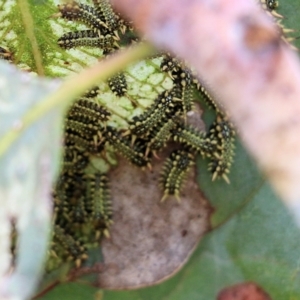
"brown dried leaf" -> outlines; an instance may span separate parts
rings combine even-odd
[[[121,159],[119,163],[119,167],[110,173],[114,216],[114,224],[111,228],[111,238],[103,241],[102,248],[104,259],[104,267],[98,278],[98,285],[103,288],[110,289],[125,289],[138,288],[155,284],[168,278],[180,269],[190,256],[205,232],[209,229],[209,220],[211,209],[198,188],[195,177],[195,170],[191,171],[181,195],[181,204],[174,199],[167,199],[163,204],[159,201],[162,197],[162,193],[158,186],[158,179],[162,164],[170,150],[169,149],[160,155],[161,159],[153,167],[153,172],[140,170]]]

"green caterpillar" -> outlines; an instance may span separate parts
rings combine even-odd
[[[81,245],[79,241],[75,240],[70,234],[66,233],[64,229],[58,225],[55,225],[54,230],[54,235],[53,240],[61,245],[64,251],[64,255],[63,256],[67,261],[74,260],[75,262],[76,267],[80,267],[83,261],[87,259],[87,252],[86,248],[82,245]]]
[[[210,144],[205,132],[199,132],[197,131],[193,128],[189,126],[186,126],[182,124],[177,124],[173,131],[172,132],[172,137],[174,141],[178,142],[195,151],[201,154],[203,157],[210,156],[211,150]]]
[[[107,142],[118,152],[132,163],[137,166],[143,168],[147,167],[151,168],[150,160],[148,158],[144,157],[144,153],[140,145],[131,146],[130,141],[121,136],[115,129],[109,126],[108,125],[104,133]]]
[[[162,202],[168,197],[174,195],[176,199],[180,202],[180,192],[185,178],[189,170],[194,163],[195,158],[194,155],[185,150],[174,150],[166,161],[163,167],[163,172],[162,170],[160,181],[160,185],[163,190],[164,194],[161,200]]]
[[[114,39],[112,35],[108,34],[104,36],[100,35],[96,32],[93,30],[82,30],[80,31],[72,32],[68,32],[58,39],[58,44],[61,48],[65,49],[69,49],[83,46],[92,47],[102,48],[107,50],[108,49],[112,49],[116,47],[116,45]]]
[[[232,165],[234,153],[234,142],[235,132],[232,125],[226,118],[221,115],[218,115],[215,122],[212,125],[208,132],[207,137],[211,142],[212,147],[214,147],[213,154],[211,157],[211,161],[209,164],[209,169],[213,175],[212,180],[221,177],[228,183],[230,182],[227,174],[229,174],[231,165]]]
[[[166,72],[172,77],[172,73],[175,72],[179,71],[180,68],[181,70],[181,64],[178,59],[177,59],[169,54],[164,54],[162,55],[163,59],[160,65],[160,67],[161,71]]]
[[[206,105],[211,109],[215,110],[216,112],[220,112],[220,110],[219,106],[213,98],[208,92],[204,86],[197,80],[199,79],[194,78],[193,81],[193,83],[197,90],[200,94]]]
[[[104,148],[104,139],[102,136],[101,143],[95,144],[95,141],[90,139],[85,138],[75,133],[67,132],[65,132],[65,144],[67,147],[74,146],[78,151],[83,152],[87,151],[88,152],[92,154],[97,154],[101,152]]]
[[[95,87],[89,90],[84,94],[82,98],[95,98],[100,92],[100,91],[99,87]]]
[[[103,35],[105,35],[110,32],[109,31],[105,22],[103,22],[98,14],[94,8],[88,5],[83,4],[73,1],[73,2],[62,5],[58,5],[59,13],[55,16],[61,17],[65,19],[74,21],[74,20],[83,22],[85,24],[93,29],[97,32]]]
[[[95,145],[100,145],[103,141],[102,134],[104,130],[104,129],[101,124],[97,124],[98,120],[97,119],[93,119],[89,117],[84,115],[79,114],[77,115],[72,115],[72,120],[71,117],[68,118],[65,125],[65,129],[68,133],[72,133],[86,139],[91,139],[94,141]],[[95,122],[93,123],[89,123],[89,122],[94,120]]]
[[[65,172],[69,172],[70,174],[74,171],[78,172],[84,170],[84,168],[88,165],[89,159],[89,155],[88,153],[83,151],[79,151],[77,147],[73,145],[66,145],[65,147],[65,151],[63,159],[63,171]]]
[[[123,96],[126,94],[127,90],[127,82],[124,73],[121,73],[121,72],[117,74],[108,79],[108,84],[112,92],[118,96],[119,97]]]
[[[176,122],[174,118],[170,118],[166,123],[162,124],[162,126],[158,128],[154,127],[154,129],[150,132],[150,136],[151,136],[150,140],[147,144],[146,153],[145,151],[145,156],[148,156],[151,151],[153,153],[156,158],[157,156],[156,152],[160,150],[165,147],[167,142],[169,141],[171,136],[171,132],[174,127],[176,127]]]
[[[105,0],[93,0],[94,5],[97,13],[100,17],[101,19],[107,26],[109,28],[113,31],[115,31],[119,29],[123,32],[126,30],[126,26],[124,20],[119,17],[114,11],[109,1]]]
[[[192,110],[193,107],[192,102],[193,104],[194,87],[190,84],[187,85],[182,87],[182,93],[181,97],[182,101],[182,110],[185,121],[186,120],[187,114],[188,112]]]
[[[108,179],[106,174],[96,173],[92,175],[87,175],[87,186],[86,201],[88,204],[89,214],[90,218],[93,223],[96,230],[96,239],[99,239],[101,231],[105,231],[104,234],[108,235],[108,231],[107,229],[112,223],[112,206],[110,198],[110,194],[108,184]]]
[[[67,114],[67,117],[75,119],[80,119],[80,115],[90,119],[94,124],[103,124],[107,121],[108,121],[111,115],[111,113],[107,111],[107,109],[93,101],[89,99],[85,98],[80,98],[79,100],[74,103]]]
[[[142,114],[133,118],[133,120],[129,122],[129,131],[126,132],[127,135],[129,133],[133,135],[137,135],[139,137],[147,137],[150,133],[153,127],[157,127],[161,126],[164,122],[168,120],[169,117],[176,115],[176,111],[178,111],[179,103],[181,99],[177,97],[181,95],[180,94],[181,90],[175,87],[169,91],[165,91],[161,93],[150,107]]]

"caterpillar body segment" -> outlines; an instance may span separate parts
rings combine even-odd
[[[97,86],[89,90],[84,94],[82,98],[95,98],[100,92],[99,86],[98,88]]]
[[[160,150],[165,147],[167,142],[170,140],[171,136],[171,132],[176,126],[176,122],[175,118],[170,118],[169,120],[160,127],[158,128],[154,127],[154,129],[150,132],[150,136],[151,136],[150,140],[147,144],[145,155],[147,157],[151,151],[157,158],[156,152]]]
[[[187,113],[192,110],[193,106],[194,88],[190,83],[189,85],[183,86],[182,89],[181,100],[182,98],[182,110],[185,121],[186,123]]]
[[[93,0],[94,5],[96,11],[100,18],[107,26],[110,30],[114,32],[118,30],[119,29],[124,32],[126,28],[125,23],[114,11],[111,5],[108,0]]]
[[[104,35],[110,32],[109,31],[109,30],[106,23],[102,21],[100,17],[97,13],[94,7],[84,4],[73,1],[73,2],[68,3],[63,5],[58,5],[59,13],[55,16],[61,17],[65,19],[75,21],[79,21],[85,24],[90,27],[96,31],[100,34]]]
[[[108,34],[104,36],[100,35],[99,37],[98,33],[93,30],[82,30],[80,31],[70,32],[65,34],[58,39],[58,44],[61,48],[65,49],[69,49],[79,47],[85,46],[88,47],[93,47],[105,49],[112,49],[116,47],[118,47],[117,46],[113,37],[109,34]]]
[[[144,153],[140,145],[136,145],[132,146],[129,140],[123,137],[119,134],[117,130],[109,126],[107,126],[104,135],[107,141],[115,150],[132,163],[137,166],[143,168],[147,167],[151,168],[150,160],[144,156]]]
[[[99,124],[104,123],[110,119],[111,113],[107,111],[107,109],[93,101],[88,98],[81,98],[73,104],[69,111],[67,115],[70,119],[80,119],[79,115],[80,116],[84,117],[89,118],[94,122],[92,123]]]
[[[266,2],[267,8],[271,10],[272,10],[276,9],[279,5],[278,0],[264,0],[261,2]]]
[[[73,146],[69,146],[65,147],[65,153],[63,159],[63,171],[72,174],[75,172],[79,172],[83,170],[88,165],[89,159],[89,155],[87,152],[79,151],[78,148],[72,145]]]
[[[181,68],[181,62],[176,58],[167,53],[163,55],[163,59],[160,65],[161,72],[162,71],[168,73],[171,77],[172,79],[172,74],[179,71]]]
[[[94,225],[97,230],[102,229],[108,229],[112,222],[112,206],[110,198],[110,194],[109,190],[108,181],[106,174],[96,173],[92,175],[87,175],[87,187],[86,200],[88,204],[88,207],[90,218]]]
[[[194,79],[193,82],[194,86],[195,86],[197,91],[199,92],[202,97],[202,98],[207,106],[211,109],[215,110],[217,113],[221,113],[221,111],[218,104],[217,103],[214,99],[209,93],[205,87],[197,80],[199,79]]]
[[[61,220],[66,220],[70,219],[69,216],[69,212],[68,200],[70,195],[71,197],[70,188],[71,183],[72,185],[72,180],[69,174],[65,173],[61,175],[60,176],[52,192],[52,195],[54,203],[54,218],[57,224],[61,224],[59,223],[63,221]]]
[[[77,267],[80,267],[81,263],[87,258],[87,252],[84,246],[82,245],[77,241],[69,234],[65,232],[63,228],[58,225],[55,225],[54,230],[54,242],[56,242],[60,243],[67,254],[65,258],[68,260],[74,260]]]
[[[209,141],[206,136],[206,132],[199,132],[192,128],[193,127],[182,125],[184,124],[177,124],[175,128],[172,131],[172,136],[173,140],[182,144],[205,157],[205,156],[209,155],[211,154],[209,154],[211,150],[209,145]]]
[[[209,169],[213,175],[212,180],[215,180],[217,178],[223,178],[228,184],[229,182],[228,175],[233,161],[234,153],[234,148],[235,132],[231,123],[222,115],[218,115],[215,122],[212,125],[207,135],[210,141],[214,142],[213,144],[215,148],[209,164]]]
[[[276,7],[277,9],[279,5],[279,1],[277,0],[259,0],[259,2],[263,9],[272,16],[276,18],[283,18],[283,16],[276,12]]]
[[[176,71],[172,71],[172,77],[174,81],[175,84],[179,84],[182,88],[186,88],[187,86],[192,85],[193,81],[193,76],[191,70],[190,70],[186,68],[180,68]]]
[[[181,99],[177,97],[180,96],[180,91],[178,92],[176,88],[169,91],[165,91],[158,96],[153,105],[151,105],[143,114],[134,117],[132,121],[129,122],[129,131],[132,135],[136,135],[140,137],[148,137],[151,131],[155,127],[159,127],[171,117],[179,113],[178,108],[181,107]]]
[[[86,139],[75,133],[66,132],[65,135],[65,143],[67,147],[73,146],[80,152],[88,152],[95,155],[100,154],[100,153],[104,148],[104,139],[102,135],[101,142],[95,144],[95,140],[87,139]]]
[[[124,96],[127,92],[127,82],[124,73],[121,72],[108,79],[108,84],[112,92],[119,97]]]
[[[105,129],[104,128],[101,124],[97,123],[98,120],[95,120],[94,124],[89,122],[95,119],[89,117],[85,115],[80,115],[74,114],[73,116],[68,118],[66,122],[65,127],[66,132],[72,134],[77,135],[82,138],[85,139],[89,139],[94,141],[95,145],[99,145],[103,142],[103,138],[102,134]]]
[[[85,200],[83,195],[76,197],[75,199],[71,213],[73,222],[76,224],[82,224],[86,222],[87,218],[87,212],[85,208]]]
[[[174,150],[164,164],[160,179],[160,185],[162,189],[164,194],[161,200],[162,202],[168,197],[174,195],[179,202],[180,200],[180,192],[182,188],[184,180],[187,174],[191,167],[194,163],[195,158],[193,154],[188,151],[184,150]]]

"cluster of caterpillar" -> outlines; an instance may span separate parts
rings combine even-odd
[[[126,128],[117,128],[110,125],[109,120],[112,114],[97,102],[97,94],[101,92],[96,88],[88,92],[74,103],[66,116],[64,136],[64,156],[61,173],[53,192],[55,211],[53,238],[48,268],[52,269],[65,260],[73,260],[78,267],[88,257],[87,245],[92,246],[103,236],[108,236],[112,216],[107,177],[103,174],[90,174],[86,171],[89,165],[91,157],[105,155],[108,146],[131,163],[142,169],[151,169],[153,158],[159,156],[159,152],[167,146],[169,142],[176,143],[177,147],[165,162],[158,183],[162,190],[162,201],[172,195],[180,201],[180,193],[185,178],[190,168],[194,163],[196,154],[200,154],[209,160],[208,168],[212,174],[212,179],[222,178],[229,182],[228,174],[234,157],[234,130],[226,115],[219,107],[190,69],[182,62],[168,54],[158,54],[161,59],[160,71],[169,75],[173,82],[171,89],[160,92],[151,105],[140,114],[128,120]],[[58,39],[58,45],[64,49],[80,47],[96,47],[102,49],[105,56],[109,55],[124,44],[138,40],[132,26],[115,13],[107,0],[94,0],[94,6],[73,2],[58,6],[59,12],[54,16],[83,23],[91,29],[66,33]],[[187,125],[187,113],[193,109],[194,96],[201,94],[207,104],[217,112],[217,118],[207,132],[200,132]],[[122,72],[108,79],[108,86],[117,97],[127,96],[127,80]],[[94,236],[83,234],[83,231],[87,232],[86,227],[90,228],[90,232],[95,232]]]
[[[162,202],[171,195],[180,200],[180,194],[186,175],[194,164],[195,158],[198,154],[209,161],[208,169],[212,174],[212,180],[222,178],[229,183],[229,174],[234,156],[235,131],[226,114],[185,63],[167,53],[159,54],[161,59],[160,71],[172,78],[173,85],[171,89],[162,91],[142,113],[127,121],[127,128],[117,128],[108,124],[113,114],[107,108],[99,104],[97,97],[101,92],[98,87],[90,90],[73,104],[66,115],[64,134],[64,155],[60,175],[53,189],[54,209],[53,236],[46,269],[54,270],[66,261],[72,261],[78,268],[88,257],[88,249],[97,246],[102,236],[109,236],[109,227],[112,223],[112,208],[107,174],[97,171],[91,172],[87,171],[91,163],[91,157],[104,155],[108,146],[137,167],[150,170],[153,159],[159,157],[159,152],[167,146],[169,142],[176,143],[176,148],[165,161],[158,184],[162,190]],[[110,55],[120,47],[137,41],[138,37],[130,24],[114,11],[107,0],[93,0],[94,6],[73,2],[58,6],[58,13],[53,16],[85,24],[89,29],[66,33],[58,39],[58,45],[65,50],[78,47],[94,47],[102,49],[105,56]],[[200,95],[209,108],[215,110],[216,118],[207,131],[200,131],[187,124],[187,114],[192,110],[195,97]],[[125,74],[121,72],[108,79],[108,86],[117,97],[127,96],[127,83]],[[277,0],[259,0],[265,9],[277,17],[274,10],[277,6]],[[12,54],[0,46],[0,58],[11,60]]]
[[[101,236],[109,236],[108,228],[112,222],[112,208],[111,204],[108,179],[106,174],[97,171],[87,174],[85,171],[89,163],[90,155],[96,155],[101,153],[104,148],[103,139],[103,134],[107,130],[106,123],[111,115],[105,108],[94,101],[95,96],[99,93],[99,89],[95,88],[88,92],[71,106],[66,117],[64,132],[64,155],[60,174],[56,185],[53,190],[54,208],[54,227],[51,248],[46,268],[49,271],[56,268],[64,262],[73,260],[78,268],[84,260],[88,258],[88,248],[97,246]]]

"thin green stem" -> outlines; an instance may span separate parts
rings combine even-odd
[[[21,121],[22,127],[17,130],[12,130],[6,133],[0,140],[0,157],[6,153],[12,144],[21,134],[25,130],[50,111],[56,108],[61,108],[66,109],[71,103],[75,99],[86,91],[102,81],[113,75],[117,72],[125,68],[127,65],[143,58],[149,56],[153,53],[154,49],[148,44],[143,43],[125,50],[106,60],[102,61],[72,77],[63,82],[59,89],[41,101],[38,102],[37,105],[25,114]]]
[[[31,13],[28,1],[20,0],[18,0],[18,4],[22,17],[26,35],[30,41],[30,43],[32,47],[32,51],[38,75],[43,76],[44,74],[43,60],[35,34],[34,22]]]

